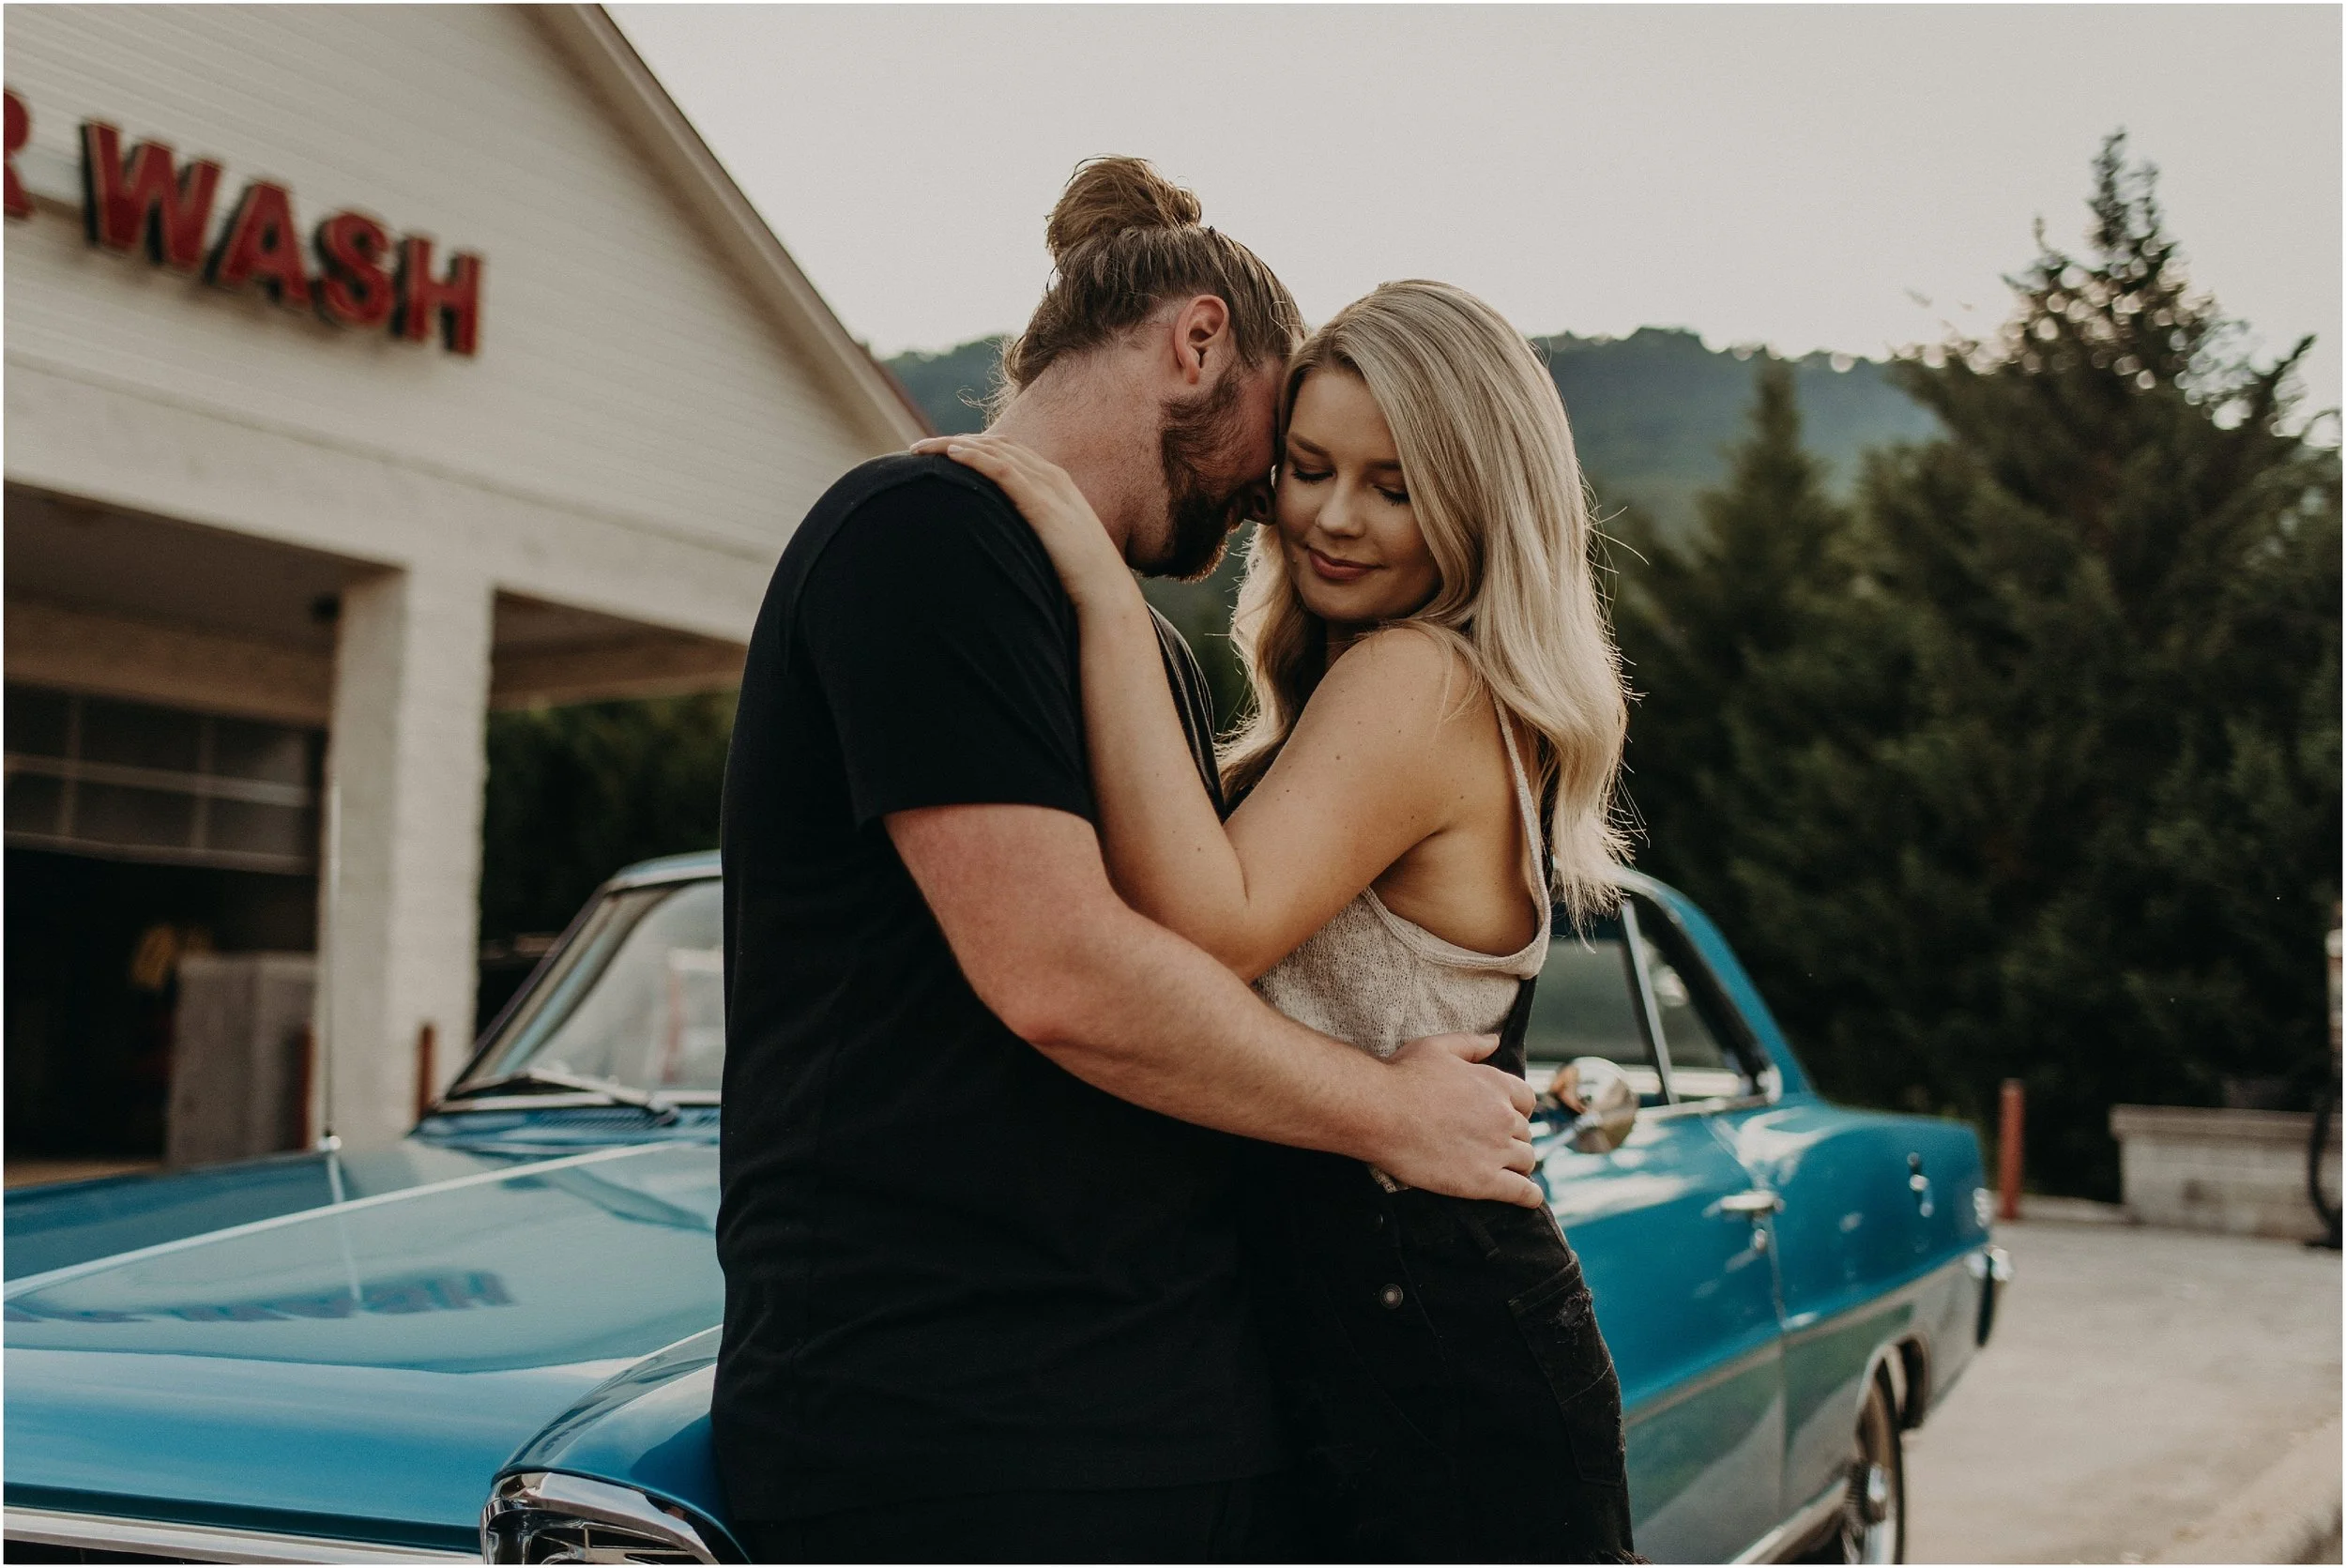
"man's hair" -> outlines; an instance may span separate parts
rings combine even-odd
[[[1244,246],[1200,222],[1202,209],[1194,194],[1171,184],[1141,159],[1106,156],[1079,164],[1048,219],[1045,241],[1056,266],[1045,294],[1024,332],[1003,345],[997,404],[1024,388],[1059,358],[1097,347],[1146,321],[1166,299],[1213,294],[1226,303],[1239,358],[1251,367],[1283,360],[1304,336],[1300,309],[1271,270]]]

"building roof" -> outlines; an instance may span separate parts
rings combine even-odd
[[[815,374],[881,445],[903,445],[930,433],[927,421],[889,374],[846,329],[601,5],[548,5],[525,8],[616,115],[785,335],[805,353]]]

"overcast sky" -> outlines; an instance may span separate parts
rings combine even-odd
[[[1104,152],[1142,154],[1200,195],[1207,218],[1256,249],[1285,278],[1314,322],[1387,278],[1440,277],[1483,295],[1529,333],[1623,334],[1644,325],[1691,327],[1714,346],[1761,341],[1790,356],[1820,348],[1867,355],[1998,324],[2010,298],[1998,278],[2029,263],[2034,218],[2072,250],[2081,238],[2091,156],[2112,128],[2161,170],[2160,194],[2196,280],[2273,348],[2319,333],[2306,388],[2315,407],[2340,403],[2340,9],[2334,6],[1811,7],[1539,6],[618,6],[612,12],[845,323],[884,355],[1020,327],[1046,278],[1043,219],[1075,161]]]

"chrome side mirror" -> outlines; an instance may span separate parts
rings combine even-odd
[[[1577,1114],[1567,1132],[1574,1148],[1584,1153],[1607,1153],[1620,1147],[1630,1136],[1640,1103],[1638,1092],[1620,1065],[1607,1058],[1581,1056],[1559,1070],[1548,1092]]]

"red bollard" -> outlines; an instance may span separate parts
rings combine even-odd
[[[2024,1126],[2024,1093],[2021,1080],[2009,1078],[2003,1081],[2001,1096],[2001,1122],[1999,1139],[1999,1163],[2000,1166],[1998,1219],[2008,1222],[2019,1220]]]
[[[428,1021],[419,1026],[416,1052],[415,1117],[419,1121],[427,1115],[437,1099],[436,1066],[435,1058],[436,1032],[434,1025]]]

